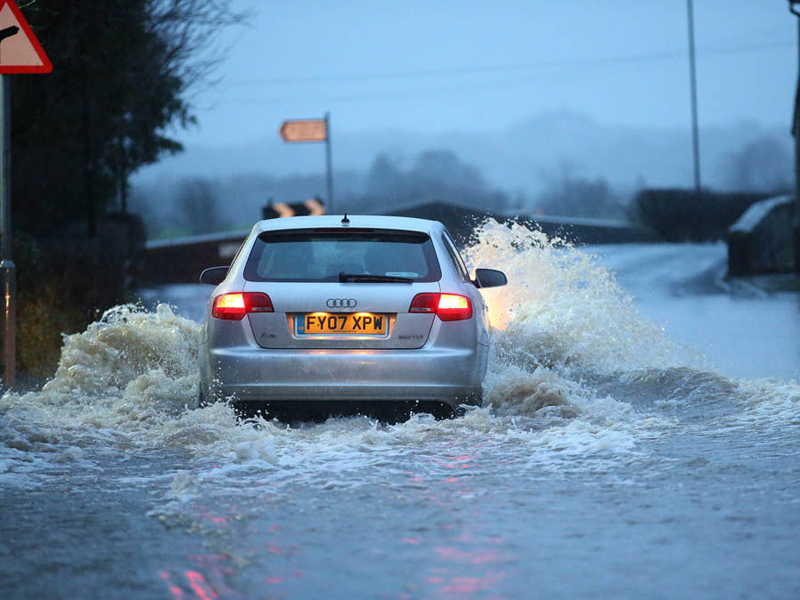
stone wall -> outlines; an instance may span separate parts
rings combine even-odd
[[[790,272],[794,269],[793,226],[795,219],[796,203],[792,196],[780,196],[753,204],[729,229],[727,237],[728,249],[729,275],[734,276]]]

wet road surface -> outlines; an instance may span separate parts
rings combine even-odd
[[[383,425],[362,417],[289,428],[276,422],[239,423],[224,403],[192,411],[196,387],[196,320],[211,288],[174,286],[144,293],[145,299],[174,302],[178,308],[118,309],[84,333],[67,339],[58,375],[39,392],[5,395],[0,402],[0,575],[5,598],[371,598],[800,598],[800,388],[796,383],[800,334],[797,295],[733,292],[723,279],[724,245],[600,246],[583,251],[555,248],[528,231],[488,227],[467,254],[473,266],[500,266],[509,274],[510,286],[486,292],[496,329],[485,406],[454,420],[436,421],[423,415],[397,425]]]

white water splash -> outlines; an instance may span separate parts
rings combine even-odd
[[[769,383],[738,384],[691,367],[693,359],[642,316],[597,258],[518,225],[505,226],[489,221],[478,230],[476,241],[465,253],[473,266],[499,266],[509,275],[508,287],[485,291],[495,331],[485,390],[486,408],[473,409],[459,419],[437,421],[423,415],[390,427],[365,419],[336,419],[320,425],[292,429],[273,422],[238,423],[231,408],[222,403],[196,410],[198,326],[161,304],[153,313],[129,306],[113,308],[84,332],[66,337],[57,374],[41,391],[24,394],[6,393],[0,401],[0,479],[21,482],[26,474],[46,475],[54,466],[82,461],[90,469],[96,448],[187,451],[197,461],[191,473],[176,475],[173,494],[178,497],[206,483],[245,474],[268,473],[270,484],[306,476],[335,487],[358,485],[368,479],[365,473],[385,468],[410,453],[438,455],[471,443],[521,451],[537,469],[609,468],[617,459],[638,456],[640,441],[669,433],[676,424],[675,410],[713,393],[734,404],[751,395],[760,399],[744,405],[743,415],[798,421],[797,389]],[[631,400],[649,394],[655,396],[646,413]]]
[[[597,257],[577,249],[558,239],[551,240],[540,231],[530,230],[519,224],[502,225],[490,219],[476,230],[476,242],[464,252],[472,267],[499,265],[508,276],[509,284],[502,288],[485,290],[492,323],[499,331],[495,338],[496,364],[512,360],[526,364],[552,366],[563,372],[573,367],[595,373],[617,373],[637,368],[656,368],[685,365],[687,358],[684,351],[665,336],[664,331],[639,314],[630,296],[623,291]]]

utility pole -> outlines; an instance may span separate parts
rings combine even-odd
[[[794,111],[792,125],[792,132],[795,142],[795,219],[793,224],[794,230],[794,271],[800,273],[800,76],[799,76],[796,90]],[[800,4],[800,0],[789,0],[789,9],[795,16],[800,17],[800,12],[797,10],[795,5]],[[800,18],[798,20],[798,64],[800,70]]]
[[[3,386],[10,389],[15,385],[16,370],[16,267],[11,256],[12,244],[11,221],[11,79],[10,75],[22,73],[51,73],[53,66],[13,0],[4,0],[3,13],[7,23],[10,18],[12,24],[0,30],[0,41],[3,45],[0,59],[0,237],[0,271],[3,277],[2,290],[2,319],[4,374]]]
[[[696,68],[695,59],[695,44],[694,27],[693,0],[687,0],[688,25],[689,45],[690,79],[691,97],[694,170],[694,179],[695,191],[699,193],[701,189],[698,121],[697,98]]]
[[[11,220],[11,76],[3,74],[0,78],[0,102],[1,106],[0,137],[0,229],[2,229],[2,242],[0,268],[3,278],[2,296],[3,344],[3,357],[4,369],[3,382],[5,388],[10,389],[15,385],[16,370],[16,266],[12,259]]]

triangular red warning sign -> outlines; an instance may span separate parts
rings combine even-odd
[[[51,73],[52,65],[27,22],[13,0],[0,0],[0,74],[41,73]]]

